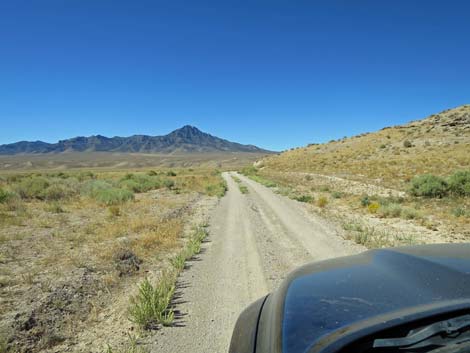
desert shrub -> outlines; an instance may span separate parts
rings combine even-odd
[[[210,184],[205,187],[205,193],[210,196],[216,196],[220,197],[224,196],[226,192],[228,189],[227,185],[225,181],[221,181],[221,182],[214,184]]]
[[[25,175],[21,174],[11,174],[13,175],[8,175],[4,177],[6,182],[9,184],[13,184],[18,182],[25,178]]]
[[[156,172],[157,171],[151,170],[147,172],[147,175],[150,176],[156,176],[159,174]]]
[[[258,170],[256,167],[252,166],[247,166],[243,168],[242,167],[241,173],[245,175],[253,175],[257,174]]]
[[[406,148],[411,148],[413,146],[411,141],[407,140],[406,139],[403,143],[403,146]]]
[[[453,195],[458,196],[470,196],[470,170],[465,171],[458,171],[451,175],[448,179],[448,184],[449,190]]]
[[[379,203],[374,201],[375,202],[370,202],[367,206],[368,211],[373,214],[378,213],[376,212],[380,209],[380,205]]]
[[[166,188],[171,190],[172,189],[173,189],[175,185],[175,181],[170,179],[165,179],[163,182],[163,184]]]
[[[102,180],[91,180],[86,182],[82,185],[82,186],[80,191],[81,195],[92,197],[99,191],[109,189],[113,187],[109,182]]]
[[[123,188],[130,190],[137,193],[142,192],[142,185],[137,182],[137,181],[130,179],[124,179],[126,180],[122,180],[119,184],[120,187]]]
[[[370,196],[366,195],[361,198],[361,205],[364,207],[369,206],[371,202],[369,197]]]
[[[457,207],[452,210],[452,214],[456,217],[459,217],[466,216],[467,213],[464,208],[460,207]]]
[[[408,207],[404,207],[401,212],[401,218],[408,219],[408,220],[413,219],[417,219],[422,218],[422,217],[421,213],[417,210],[413,208]]]
[[[63,184],[55,183],[51,184],[48,188],[44,190],[43,195],[43,199],[46,200],[52,201],[53,200],[59,200],[70,197],[71,196],[73,192],[65,187]]]
[[[1,187],[0,189],[0,204],[5,204],[9,202],[13,199],[18,197],[18,195],[16,193],[2,189]]]
[[[333,192],[331,193],[333,194],[331,194],[333,198],[338,199],[342,197],[344,195],[341,192],[335,191]]]
[[[161,188],[163,184],[161,180],[157,177],[140,174],[128,174],[119,182],[119,186],[130,190],[137,193],[146,192],[155,189]]]
[[[317,201],[317,206],[321,208],[323,208],[328,204],[328,200],[325,196],[321,196]]]
[[[170,177],[174,177],[178,175],[173,171],[168,171],[166,175]]]
[[[392,203],[387,205],[386,205],[379,208],[378,212],[381,217],[388,218],[396,218],[400,217],[402,212],[402,208],[401,205]]]
[[[76,177],[79,182],[83,182],[87,180],[96,179],[96,176],[93,172],[89,171],[82,171],[77,174]]]
[[[300,202],[309,203],[313,202],[314,199],[313,196],[307,195],[303,195],[295,197],[295,201],[296,200]]]
[[[20,195],[21,198],[26,199],[38,199],[43,200],[45,197],[45,190],[50,186],[50,182],[46,178],[38,176],[33,177],[21,180],[18,184],[15,185],[16,192]]]
[[[433,197],[437,197],[441,198],[448,195],[448,184],[443,178],[429,174],[425,174],[420,176],[414,177],[411,182],[412,184],[410,189],[410,193],[415,196]]]
[[[105,189],[98,190],[91,196],[97,201],[105,205],[117,205],[134,199],[134,193],[129,190],[112,187]]]
[[[385,149],[386,147],[386,145],[385,144],[381,144],[380,147],[381,149]]]

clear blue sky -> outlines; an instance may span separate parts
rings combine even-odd
[[[433,0],[355,1],[293,1],[239,1],[75,0],[2,0],[0,7],[0,143],[37,139],[50,142],[78,135],[102,134],[106,136],[140,134],[160,135],[186,124],[191,124],[220,137],[277,150],[369,131],[423,117],[441,110],[470,102],[470,1]]]

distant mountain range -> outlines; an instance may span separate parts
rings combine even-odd
[[[32,142],[24,141],[8,144],[0,145],[0,154],[4,155],[27,154],[61,153],[68,152],[111,152],[134,153],[175,153],[180,152],[184,153],[199,152],[236,152],[259,153],[271,153],[271,151],[262,149],[253,145],[244,145],[216,137],[204,132],[193,126],[186,125],[166,135],[162,136],[135,135],[128,137],[114,137],[110,138],[99,135],[87,137],[76,137],[54,143],[48,143],[40,141],[36,141]]]

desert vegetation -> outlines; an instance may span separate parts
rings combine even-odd
[[[307,204],[309,209],[337,222],[344,236],[369,247],[377,247],[423,243],[468,241],[470,237],[470,148],[470,105],[465,105],[403,126],[389,127],[374,133],[367,133],[322,144],[311,144],[306,147],[293,149],[276,156],[270,156],[259,161],[252,166],[241,169],[242,173],[266,186],[274,187],[278,193]]]
[[[0,298],[2,305],[0,320],[0,343],[2,352],[31,352],[54,350],[73,346],[75,351],[98,352],[142,352],[137,338],[148,330],[171,324],[174,319],[171,301],[178,275],[184,269],[185,263],[200,251],[200,245],[206,235],[204,209],[225,193],[227,186],[216,169],[177,169],[117,171],[16,172],[0,174]],[[107,336],[100,334],[104,321],[107,326]]]

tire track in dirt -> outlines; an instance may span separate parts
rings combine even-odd
[[[245,195],[241,193],[236,182],[230,177],[236,173],[223,173],[228,185],[228,191],[211,216],[208,241],[203,244],[203,251],[197,260],[189,262],[189,267],[181,276],[178,282],[176,305],[179,314],[174,326],[162,329],[153,337],[152,352],[227,352],[233,327],[240,312],[250,303],[274,289],[289,272],[299,266],[311,261],[356,253],[363,249],[338,237],[334,229],[324,220],[307,212],[299,203],[276,194],[271,190],[243,176],[236,174],[248,188],[249,193]]]

